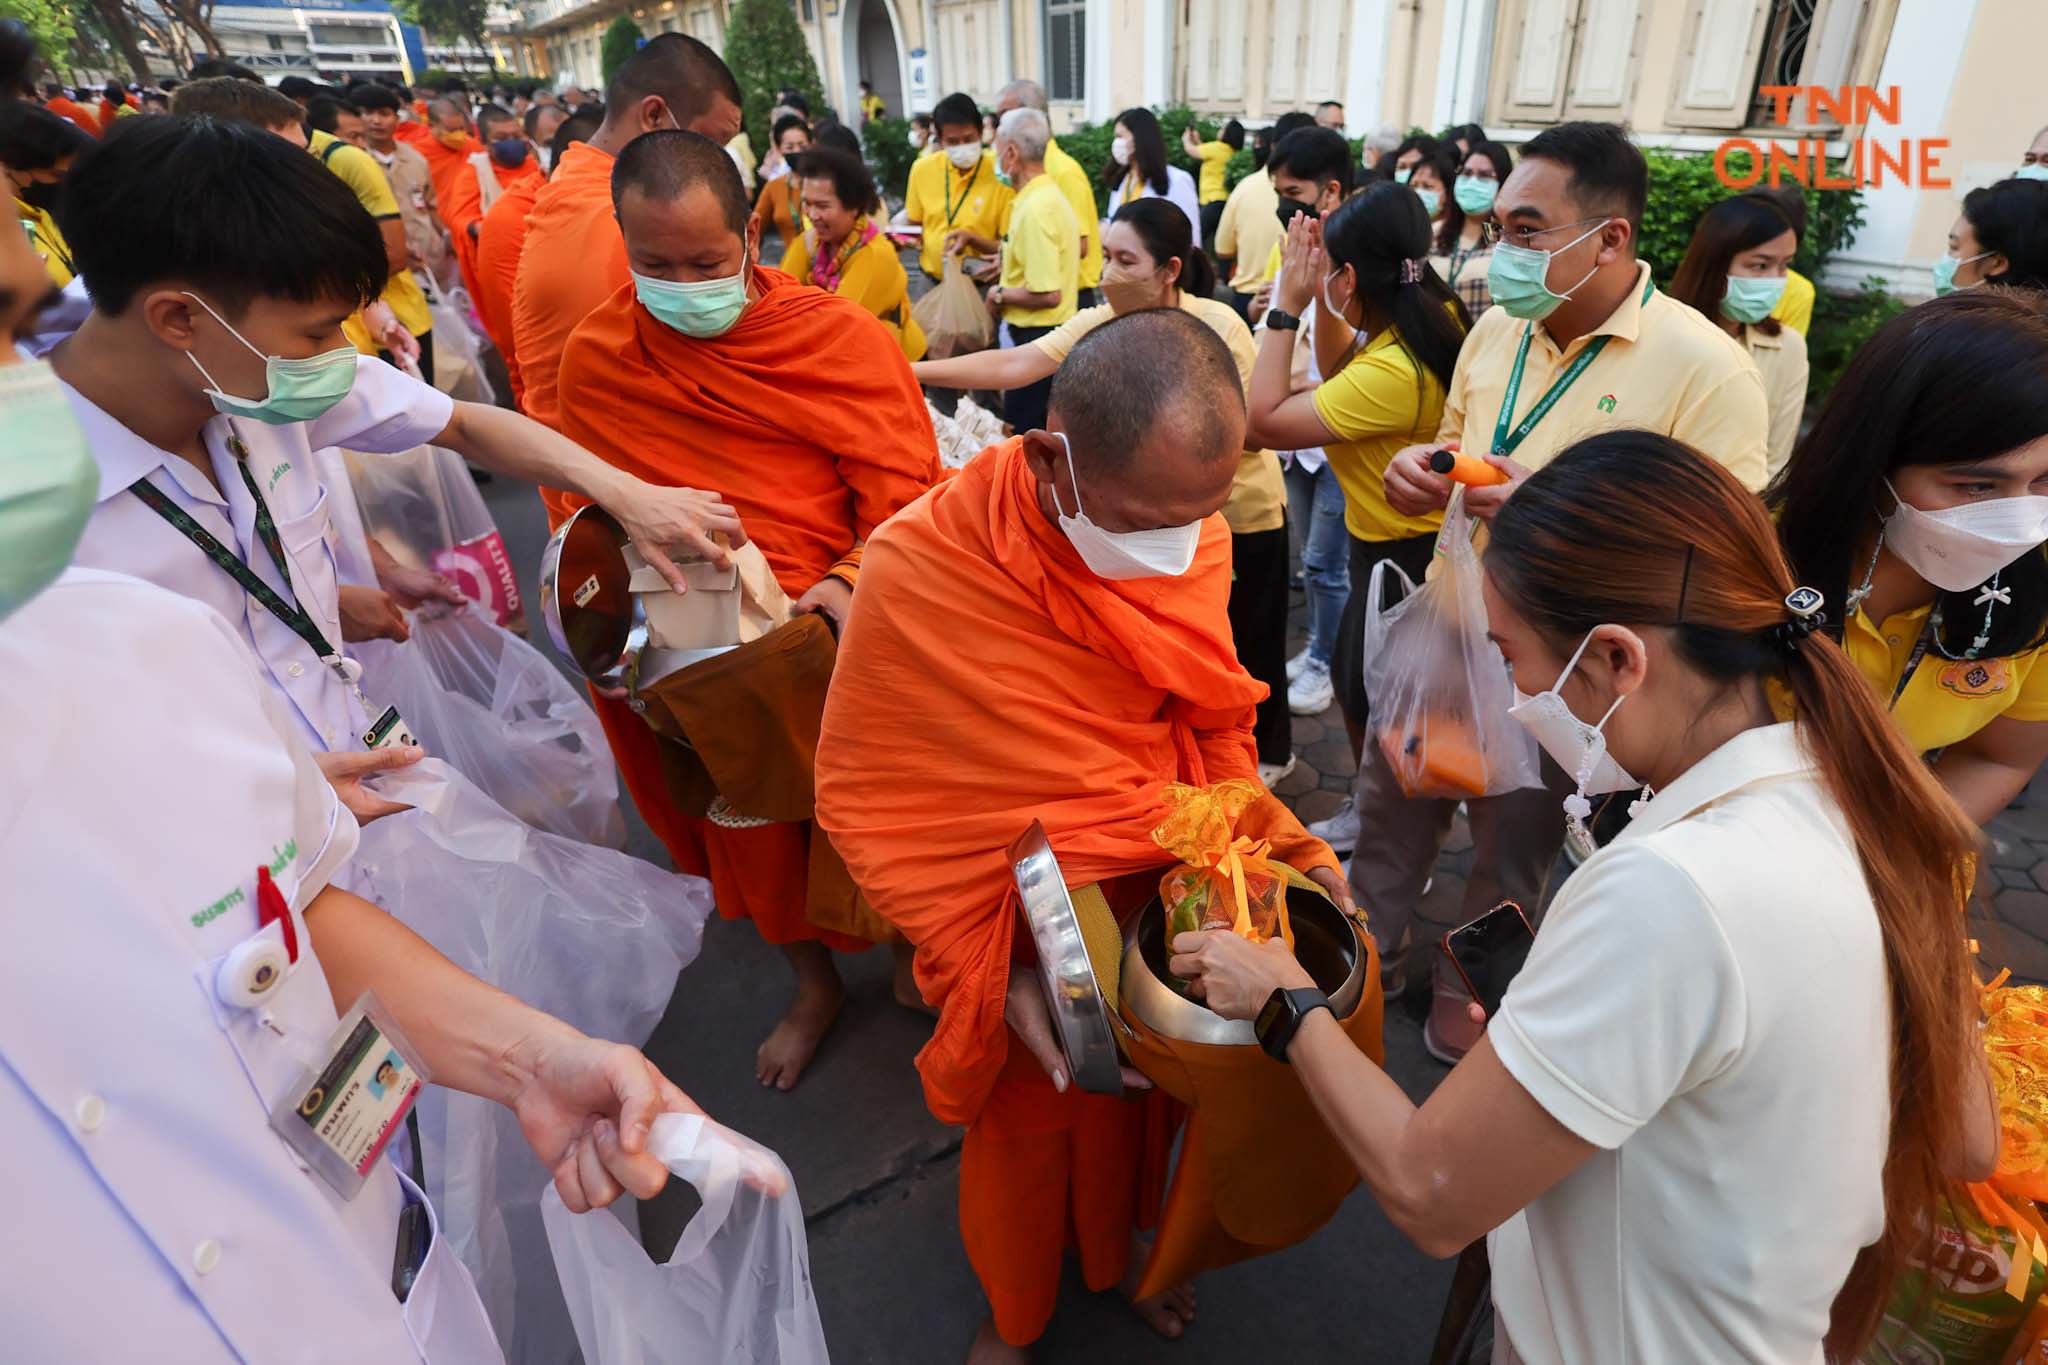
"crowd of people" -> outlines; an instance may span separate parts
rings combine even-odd
[[[309,1321],[335,1359],[490,1360],[554,1273],[538,1228],[500,1192],[548,1179],[572,1212],[661,1189],[655,1121],[697,1105],[638,1051],[711,915],[745,920],[790,963],[791,1003],[754,1055],[763,1087],[794,1088],[846,1001],[837,957],[888,944],[898,1003],[932,1016],[916,1065],[932,1115],[962,1128],[959,1235],[990,1307],[969,1361],[1024,1360],[1056,1311],[1065,1253],[1169,1340],[1193,1328],[1193,1284],[1147,1275],[1161,1244],[1235,1245],[1220,1227],[1150,1240],[1186,1109],[1134,1066],[1117,1096],[1083,1089],[1052,1025],[1005,849],[1036,821],[1075,894],[1124,924],[1157,899],[1168,788],[1243,784],[1231,855],[1267,859],[1362,923],[1369,1038],[1340,1020],[1287,939],[1210,928],[1171,940],[1169,968],[1214,1015],[1249,1021],[1395,1226],[1429,1256],[1487,1243],[1498,1361],[1858,1359],[1954,1182],[1994,1170],[2001,1145],[1965,915],[1990,822],[2048,758],[2048,341],[2048,129],[2008,177],[1965,196],[1928,300],[1879,327],[1808,416],[1806,201],[1795,188],[1737,192],[1706,209],[1669,280],[1639,256],[1649,172],[1621,126],[1566,121],[1508,148],[1479,127],[1347,141],[1341,104],[1185,136],[1178,168],[1152,110],[1122,110],[1099,178],[1060,147],[1041,85],[946,96],[910,124],[919,155],[893,214],[851,129],[779,91],[759,160],[745,138],[742,88],[711,47],[678,33],[648,39],[600,91],[322,86],[211,62],[159,90],[38,84],[35,53],[2,31],[0,154],[22,230],[0,235],[0,692],[0,857],[20,946],[0,974],[0,1114],[26,1168],[13,1327],[29,1358],[299,1359]],[[551,527],[609,516],[649,595],[738,582],[768,624],[708,655],[589,694],[620,781],[675,870],[538,827],[459,754],[426,754],[380,687],[379,652],[464,595],[363,529],[351,469],[425,446],[541,488]],[[1542,758],[1536,783],[1451,796],[1413,782],[1371,645],[1397,584],[1428,592],[1453,534],[1477,526],[1487,653]],[[1534,948],[1491,1014],[1418,924],[1418,908],[1460,811],[1475,846],[1460,920],[1515,901],[1535,924]],[[1358,770],[1345,807],[1311,826],[1273,792],[1298,762],[1289,719],[1338,708]],[[1377,1012],[1413,971],[1431,980],[1424,1045],[1451,1069],[1419,1106],[1383,1070]],[[998,344],[933,355],[899,246],[931,284],[972,282]],[[508,847],[645,887],[611,916],[507,881]],[[1010,432],[958,468],[942,461],[933,421],[960,393],[993,394]],[[454,399],[448,365],[502,359],[502,401]],[[53,961],[97,963],[116,988],[86,1012]],[[342,1138],[306,1123],[338,1088],[371,1115]],[[113,1268],[122,1312],[73,1312],[75,1284]],[[482,1102],[424,1101],[405,1127],[405,1074]],[[1294,564],[1306,628],[1288,657]],[[1181,1168],[1218,1137],[1189,1128]]]

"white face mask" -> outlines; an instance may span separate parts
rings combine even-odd
[[[954,167],[963,173],[973,170],[980,160],[985,150],[979,143],[947,146],[946,154]]]
[[[1078,510],[1071,517],[1060,508],[1056,488],[1052,495],[1060,527],[1091,572],[1102,579],[1116,581],[1155,577],[1179,577],[1190,568],[1200,539],[1201,519],[1181,526],[1131,532],[1108,532],[1089,519],[1081,505],[1078,480],[1072,459],[1070,442],[1064,433],[1055,433],[1064,447]]]
[[[1571,676],[1592,637],[1589,631],[1550,689],[1532,696],[1515,687],[1516,702],[1508,711],[1575,782],[1575,792],[1563,802],[1567,816],[1582,823],[1591,813],[1587,796],[1631,789],[1642,785],[1612,758],[1601,729],[1626,697],[1618,696],[1595,725],[1578,718],[1561,695],[1562,683]]]
[[[1930,512],[1899,500],[1887,479],[1886,486],[1897,502],[1896,510],[1884,522],[1882,543],[1926,581],[1945,591],[1959,592],[1978,586],[2027,553],[2048,542],[2048,496],[2028,495],[1970,503]]]
[[[1110,150],[1113,160],[1119,165],[1127,165],[1131,159],[1132,149],[1130,138],[1122,136],[1115,136],[1111,144]]]

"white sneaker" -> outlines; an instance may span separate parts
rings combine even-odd
[[[1285,671],[1287,681],[1291,683],[1302,674],[1305,669],[1309,667],[1312,659],[1309,650],[1306,646],[1287,661]]]
[[[1307,832],[1327,843],[1339,855],[1349,853],[1355,848],[1360,828],[1359,816],[1352,798],[1347,797],[1337,811],[1326,819],[1310,823]]]
[[[1334,703],[1334,690],[1327,665],[1311,661],[1289,685],[1288,704],[1291,713],[1304,716],[1319,715]]]
[[[1258,773],[1261,783],[1270,790],[1294,771],[1298,762],[1298,755],[1290,753],[1288,760],[1283,764],[1259,763]]]

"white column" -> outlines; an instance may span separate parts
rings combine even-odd
[[[1444,17],[1431,127],[1440,128],[1481,120],[1485,102],[1486,78],[1497,0],[1450,0]]]
[[[1355,136],[1365,135],[1380,122],[1385,70],[1389,57],[1387,42],[1393,0],[1352,0],[1344,98],[1348,132]]]
[[[1176,49],[1175,14],[1177,7],[1173,0],[1144,0],[1144,20],[1143,39],[1145,55],[1142,88],[1142,102],[1149,107],[1163,107],[1171,101],[1171,64]]]
[[[1086,90],[1086,116],[1089,121],[1098,122],[1112,118],[1116,112],[1111,100],[1112,5],[1129,0],[1086,0],[1084,26],[1086,38],[1084,81]]]

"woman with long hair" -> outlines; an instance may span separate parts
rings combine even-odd
[[[2048,291],[2048,182],[2015,177],[1970,191],[1948,236],[1948,253],[1933,264],[1935,291],[1939,295],[1987,284]]]
[[[1169,965],[1227,1018],[1259,1017],[1261,1042],[1294,1069],[1391,1220],[1425,1252],[1444,1256],[1487,1234],[1496,1314],[1496,1361],[1850,1361],[1871,1338],[1895,1278],[1929,1242],[1947,1177],[1985,1178],[1997,1162],[1997,1135],[1963,919],[1977,836],[1820,623],[1833,605],[1793,574],[1762,505],[1724,468],[1663,434],[1623,429],[1582,440],[1528,479],[1496,514],[1484,562],[1486,621],[1524,695],[1513,711],[1566,771],[1620,770],[1652,788],[1623,834],[1572,873],[1481,1039],[1419,1109],[1339,1029],[1283,942],[1256,946],[1228,932],[1179,936]],[[1776,720],[1772,689],[1794,699],[1794,720]]]
[[[1915,753],[1940,753],[1932,774],[1979,825],[2005,809],[2048,756],[2048,557],[2048,302],[2048,296],[2033,290],[1987,290],[1955,295],[1916,306],[1884,325],[1862,346],[1833,388],[1810,433],[1766,492],[1788,554],[1800,577],[1845,606],[1830,627]]]
[[[1513,162],[1509,151],[1498,143],[1482,141],[1474,143],[1458,165],[1449,198],[1433,244],[1431,264],[1459,298],[1475,321],[1492,303],[1488,274],[1493,250],[1484,233],[1500,186],[1512,171]]]
[[[1106,192],[1103,226],[1106,241],[1108,224],[1122,205],[1147,197],[1164,197],[1186,213],[1195,246],[1204,245],[1196,182],[1188,172],[1168,163],[1166,146],[1157,118],[1150,110],[1141,107],[1124,110],[1115,120],[1110,158],[1104,165],[1101,182]]]
[[[1712,205],[1701,217],[1667,292],[1676,300],[1688,304],[1743,345],[1763,379],[1769,410],[1768,471],[1774,476],[1790,458],[1804,412],[1809,368],[1805,338],[1773,315],[1787,291],[1789,268],[1798,248],[1798,235],[1775,203],[1767,198],[1739,195]]]
[[[1356,750],[1365,728],[1367,707],[1362,675],[1365,587],[1377,562],[1390,558],[1418,583],[1427,569],[1442,513],[1414,518],[1395,512],[1385,500],[1383,477],[1387,462],[1403,447],[1433,440],[1467,323],[1462,307],[1425,261],[1431,245],[1430,222],[1416,193],[1405,185],[1375,180],[1319,221],[1299,214],[1289,226],[1272,307],[1297,319],[1314,304],[1312,335],[1317,371],[1327,377],[1311,391],[1295,392],[1292,368],[1296,332],[1269,319],[1261,337],[1249,402],[1248,441],[1278,449],[1322,448],[1344,494],[1349,592],[1332,602],[1311,583],[1308,670],[1326,673]]]
[[[883,205],[865,162],[836,147],[818,147],[797,157],[791,173],[801,181],[804,226],[785,251],[779,267],[804,283],[853,298],[888,327],[909,360],[920,359],[927,348],[924,333],[912,315],[907,294],[907,277],[898,255],[881,232],[879,217]]]

